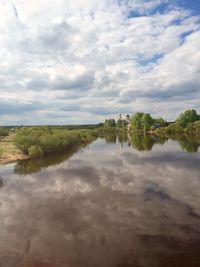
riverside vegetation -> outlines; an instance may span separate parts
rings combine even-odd
[[[16,134],[14,142],[19,149],[30,157],[33,158],[39,157],[46,154],[59,153],[64,152],[69,149],[87,144],[97,138],[97,132],[94,130],[80,129],[74,130],[70,130],[63,128],[59,128],[47,126],[41,127],[33,127],[20,129]]]
[[[25,159],[30,158],[38,158],[44,155],[51,154],[65,153],[72,150],[76,150],[80,147],[84,146],[96,139],[98,136],[96,129],[98,127],[94,125],[86,125],[82,126],[80,130],[79,126],[39,126],[14,128],[4,127],[0,127],[0,164],[8,163],[13,161]]]
[[[70,126],[45,126],[23,127],[19,129],[15,128],[13,133],[9,128],[4,127],[0,127],[0,136],[1,140],[0,145],[0,162],[5,163],[19,159],[32,158],[37,158],[47,154],[56,154],[66,152],[72,149],[83,146],[93,141],[98,137],[109,136],[105,138],[116,138],[114,133],[122,133],[118,136],[123,136],[124,139],[128,132],[136,146],[139,147],[138,140],[146,140],[145,142],[139,141],[143,144],[145,144],[144,148],[150,148],[152,141],[147,135],[156,135],[165,139],[170,138],[179,141],[182,145],[184,147],[188,146],[187,150],[193,152],[197,150],[200,143],[200,115],[193,109],[184,111],[174,122],[167,122],[162,118],[152,118],[151,114],[138,112],[131,116],[127,115],[124,120],[121,115],[120,115],[118,120],[108,119],[103,123],[94,125]],[[109,135],[105,135],[108,133],[113,133],[113,136]]]
[[[170,139],[175,140],[182,150],[190,153],[194,153],[198,152],[200,142],[198,142],[195,138],[182,135],[176,135],[178,136],[168,138],[168,137],[151,134],[142,134],[140,133],[128,134],[124,131],[115,132],[111,131],[112,132],[107,132],[103,134],[99,134],[99,139],[103,138],[106,144],[110,144],[114,145],[119,143],[121,147],[128,146],[140,152],[147,151],[151,151],[155,145],[163,145]],[[32,159],[31,158],[26,160],[18,161],[15,167],[14,173],[18,174],[23,175],[34,173],[46,167],[56,165],[68,159],[79,150],[80,147],[76,146],[62,153],[54,154],[56,153],[46,155],[45,157],[39,157]]]
[[[113,119],[105,120],[102,128],[104,132],[111,131],[117,131],[128,130],[131,132],[135,132],[143,134],[146,133],[162,135],[179,134],[187,134],[195,136],[200,136],[200,115],[193,109],[187,110],[178,117],[174,122],[168,122],[161,118],[154,118],[148,113],[137,112],[131,117],[127,115],[125,119],[119,118],[117,122]]]
[[[190,109],[180,114],[177,119],[173,122],[168,122],[161,118],[152,118],[151,114],[139,112],[130,117],[128,114],[124,120],[120,116],[117,122],[113,119],[107,120],[106,119],[100,131],[101,135],[107,135],[107,133],[115,133],[119,134],[128,132],[133,147],[139,150],[149,150],[153,145],[156,139],[154,138],[158,137],[159,142],[163,142],[169,139],[177,141],[182,148],[188,152],[197,152],[200,144],[200,116],[195,109]]]

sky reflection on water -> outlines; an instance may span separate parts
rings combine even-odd
[[[58,160],[54,165],[41,163],[38,172],[27,172],[27,167],[24,167],[26,175],[22,175],[23,166],[9,165],[0,168],[1,181],[0,194],[0,267],[7,267],[121,267],[143,267],[180,266],[187,267],[200,266],[200,164],[200,153],[190,154],[182,151],[175,141],[168,140],[165,144],[154,144],[151,151],[139,151],[129,146],[127,142],[123,144],[105,141],[104,139],[99,139],[87,148],[80,151],[67,160]]]

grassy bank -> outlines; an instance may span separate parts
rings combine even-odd
[[[17,132],[14,140],[16,147],[22,151],[25,154],[32,158],[42,157],[42,155],[60,153],[66,152],[67,150],[77,146],[82,146],[91,142],[96,139],[98,135],[96,131],[94,130],[79,129],[75,130],[59,129],[52,127],[47,127],[33,127],[21,129]]]
[[[41,126],[36,127],[29,127],[18,129],[17,128],[13,131],[4,128],[0,128],[0,164],[10,163],[14,161],[21,160],[29,158],[38,158],[44,155],[47,155],[63,153],[82,147],[90,143],[98,137],[98,134],[96,130],[92,128],[90,129],[75,129],[71,130],[67,127]]]

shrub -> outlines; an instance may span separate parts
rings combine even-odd
[[[0,137],[3,137],[8,136],[9,132],[9,130],[8,129],[4,127],[0,127]]]
[[[34,145],[32,146],[28,149],[28,154],[31,158],[35,158],[39,157],[43,155],[43,152],[40,146]]]
[[[174,123],[170,125],[166,128],[166,132],[169,134],[179,133],[183,133],[184,129],[182,127],[175,123]]]
[[[43,154],[57,153],[66,151],[66,149],[70,149],[75,146],[78,146],[82,144],[85,144],[94,140],[97,136],[97,132],[93,130],[71,130],[45,127],[31,127],[29,128],[25,128],[18,131],[15,138],[15,143],[18,148],[31,157],[37,157]]]

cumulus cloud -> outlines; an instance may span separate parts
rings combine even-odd
[[[75,0],[42,1],[34,0],[18,0],[14,1],[4,0],[0,2],[0,46],[1,50],[0,61],[0,89],[1,103],[8,103],[11,99],[11,107],[9,111],[2,104],[1,113],[1,124],[11,124],[16,122],[16,118],[25,123],[31,123],[30,118],[34,118],[34,123],[51,123],[55,121],[52,116],[60,117],[59,123],[82,122],[98,122],[109,116],[116,116],[119,112],[130,113],[140,110],[158,115],[158,111],[154,108],[155,104],[162,107],[159,112],[167,118],[172,119],[185,108],[198,107],[199,89],[200,56],[199,52],[200,30],[199,16],[193,15],[192,11],[180,7],[173,1],[149,0],[94,0],[81,1]],[[37,103],[34,108],[30,110],[28,115],[18,113],[16,107],[27,109],[22,103]],[[13,116],[5,117],[6,113]]]

